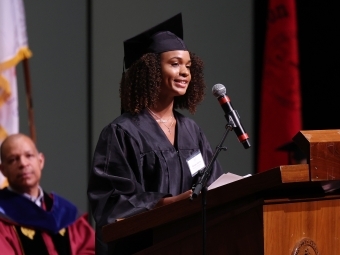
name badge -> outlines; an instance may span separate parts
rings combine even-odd
[[[195,153],[186,160],[190,170],[192,176],[194,176],[201,170],[205,167],[205,164],[202,156],[200,152],[201,151],[199,151]]]

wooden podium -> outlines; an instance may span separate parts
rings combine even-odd
[[[340,255],[340,134],[340,130],[316,130],[312,131],[300,131],[293,139],[297,144],[308,156],[308,164],[280,166],[228,184],[211,190],[207,191],[206,220],[206,248],[207,254],[240,255],[252,254],[257,255],[303,255],[307,254],[334,255]],[[164,254],[203,254],[203,245],[202,201],[200,196],[193,200],[184,200],[133,216],[121,221],[104,226],[102,230],[105,243],[110,242],[148,230],[152,233],[153,245],[135,254],[151,254],[155,255]]]

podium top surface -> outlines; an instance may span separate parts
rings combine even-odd
[[[320,182],[312,182],[310,178],[309,164],[300,164],[298,165],[286,165],[277,167],[233,182],[208,191],[207,194],[207,209],[212,208],[216,208],[227,203],[250,197],[257,196],[262,197],[264,193],[268,195],[275,194],[271,190],[279,191],[293,186],[299,190],[300,184],[303,190],[308,185],[324,185]],[[102,229],[103,236],[106,243],[138,232],[172,222],[189,216],[201,212],[201,194],[197,198],[192,201],[188,199],[183,200],[167,205],[150,210],[150,211],[138,214],[117,222],[106,225]]]
[[[333,129],[331,130],[303,130],[298,133],[295,137],[296,140],[299,136],[302,136],[308,141],[311,143],[320,142],[340,142],[340,129]]]

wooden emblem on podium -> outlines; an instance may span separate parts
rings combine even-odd
[[[308,238],[303,238],[296,246],[293,251],[292,255],[319,255],[319,254],[316,243],[312,240]]]

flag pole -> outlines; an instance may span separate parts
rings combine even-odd
[[[31,83],[28,59],[25,58],[23,61],[24,73],[25,80],[26,96],[26,101],[28,113],[28,122],[30,131],[30,135],[33,141],[36,143],[36,135],[34,119],[33,108],[32,94]]]

